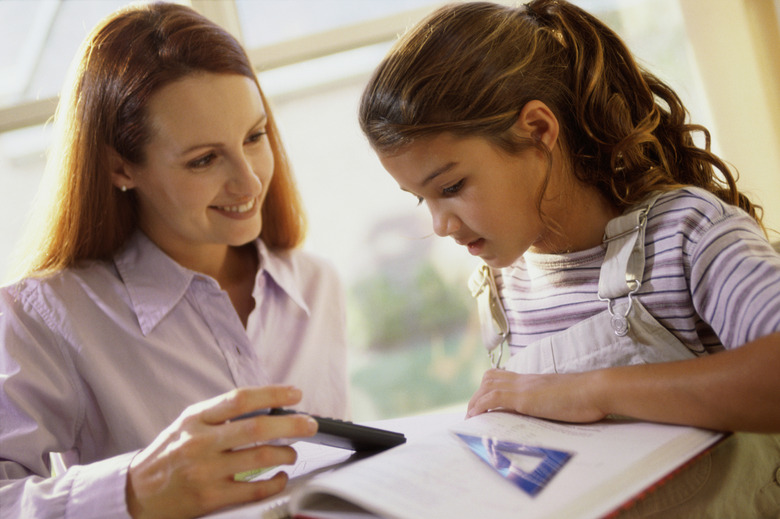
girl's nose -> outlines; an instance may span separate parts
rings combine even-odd
[[[461,223],[457,216],[450,212],[437,207],[429,206],[433,223],[433,229],[436,234],[441,237],[446,237],[458,231]]]

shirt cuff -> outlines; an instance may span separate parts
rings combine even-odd
[[[69,469],[75,472],[71,491],[66,510],[66,518],[79,519],[103,518],[130,519],[126,502],[126,481],[128,469],[131,461],[138,451],[134,451],[82,466],[75,465]]]

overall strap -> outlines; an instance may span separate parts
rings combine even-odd
[[[632,297],[641,288],[645,264],[645,253],[644,249],[647,215],[661,194],[656,193],[638,205],[629,212],[611,220],[607,224],[603,241],[607,247],[606,255],[601,267],[598,289],[598,299],[608,302],[608,310],[613,317],[612,323],[615,333],[620,336],[627,335],[629,327],[627,317],[631,309]],[[613,300],[628,296],[628,306],[622,315],[614,312],[612,306]]]
[[[509,328],[507,318],[497,290],[492,270],[488,265],[481,264],[471,276],[468,283],[472,295],[477,301],[482,339],[491,361],[492,368],[500,367],[503,353],[503,344],[509,334]]]

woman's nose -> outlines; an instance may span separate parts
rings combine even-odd
[[[236,158],[231,176],[228,183],[228,190],[233,193],[240,195],[248,195],[257,196],[262,190],[262,183],[255,169],[256,165],[243,154]]]

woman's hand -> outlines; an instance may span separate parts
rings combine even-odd
[[[296,453],[292,447],[256,444],[283,438],[307,437],[316,433],[317,423],[307,415],[262,416],[231,422],[227,421],[241,414],[259,409],[294,405],[300,401],[302,392],[292,387],[270,386],[259,388],[241,388],[189,407],[145,449],[135,456],[128,471],[126,492],[129,514],[135,518],[192,517],[202,515],[226,506],[262,499],[281,491],[287,482],[287,474],[280,473],[265,481],[251,482],[234,481],[234,474],[259,468],[295,463]]]
[[[607,415],[597,405],[590,387],[592,377],[597,376],[597,372],[565,374],[519,374],[514,372],[496,369],[491,369],[484,374],[481,384],[469,402],[467,418],[491,410],[497,409],[543,418],[571,422],[594,422]]]

